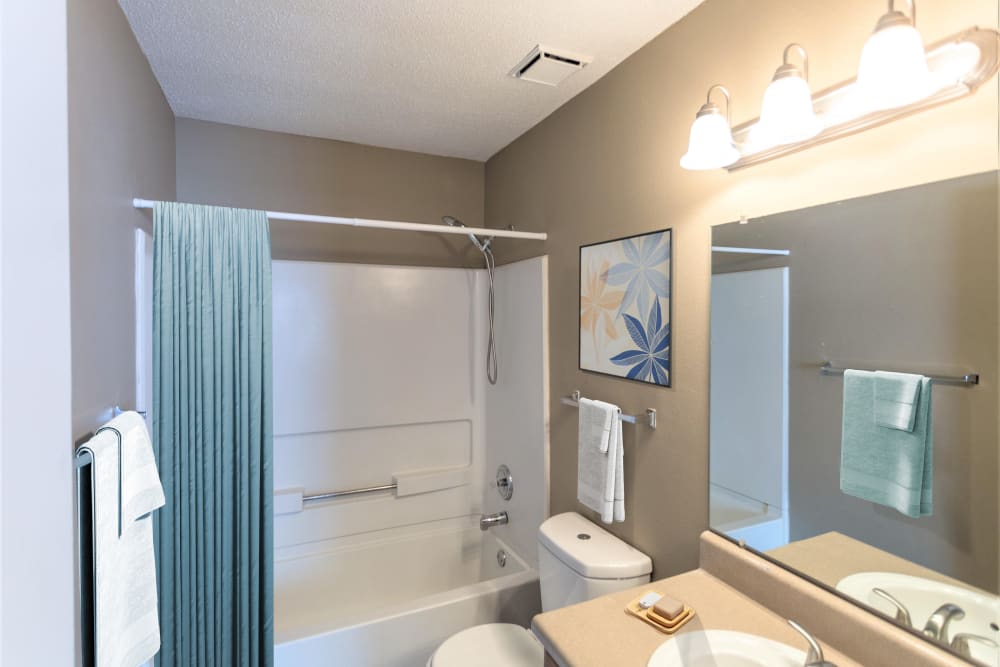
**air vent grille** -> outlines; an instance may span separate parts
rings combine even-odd
[[[509,73],[512,77],[545,85],[556,86],[567,78],[587,65],[591,59],[587,57],[563,51],[558,51],[538,45]]]

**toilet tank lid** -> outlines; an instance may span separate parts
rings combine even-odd
[[[623,579],[637,577],[649,574],[652,568],[651,558],[573,511],[551,517],[542,523],[539,530],[539,542],[562,562],[584,577],[599,579]]]

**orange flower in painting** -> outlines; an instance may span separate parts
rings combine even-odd
[[[580,325],[582,330],[589,331],[595,342],[596,349],[596,333],[599,327],[603,327],[604,332],[610,340],[617,339],[618,333],[614,325],[615,316],[625,293],[621,291],[607,291],[607,284],[606,279],[609,263],[604,261],[597,272],[593,271],[592,266],[587,266],[587,272],[582,283],[581,296]]]

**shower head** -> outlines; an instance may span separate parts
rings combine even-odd
[[[492,241],[492,236],[484,240],[480,240],[476,235],[470,233],[468,236],[477,249],[484,253],[488,251]],[[446,215],[441,218],[444,224],[455,227],[467,227],[464,223],[458,219],[450,215]]]

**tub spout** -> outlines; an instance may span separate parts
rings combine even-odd
[[[480,520],[480,527],[481,531],[485,531],[492,527],[507,524],[509,519],[506,511],[502,511],[494,514],[484,514]]]

